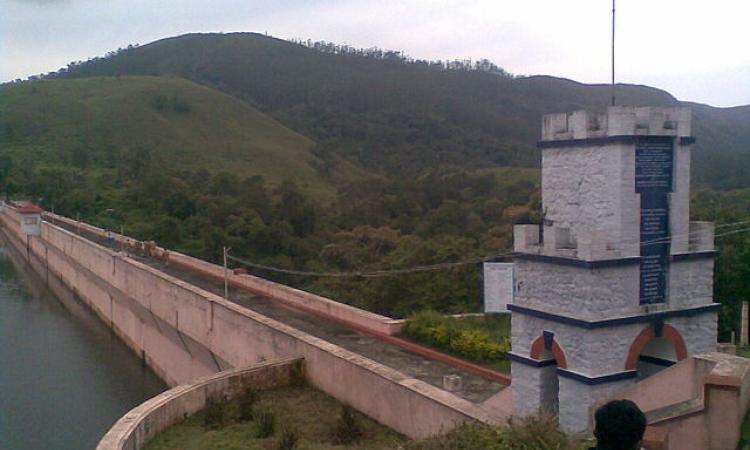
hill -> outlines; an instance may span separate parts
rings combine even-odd
[[[611,99],[608,85],[588,85],[553,77],[513,77],[494,66],[453,63],[449,65],[410,60],[397,52],[355,49],[324,43],[302,45],[252,33],[228,34],[190,34],[120,51],[109,57],[72,65],[54,76],[69,78],[122,75],[177,75],[220,90],[244,100],[319,143],[319,157],[342,156],[367,169],[409,175],[450,167],[470,169],[498,166],[538,166],[536,145],[543,113],[605,107]],[[694,157],[697,183],[724,188],[750,186],[750,180],[740,173],[750,167],[750,129],[747,125],[747,108],[724,109],[688,104],[695,108],[697,146]],[[645,86],[617,85],[618,104],[667,106],[682,104],[666,92]]]
[[[610,100],[610,87],[544,76],[513,77],[487,61],[442,63],[411,60],[398,53],[375,49],[361,50],[324,43],[297,44],[255,34],[185,35],[111,53],[106,57],[72,65],[42,80],[0,87],[0,189],[42,201],[43,206],[111,228],[123,225],[130,235],[218,262],[226,245],[234,255],[266,265],[315,272],[376,271],[502,255],[511,248],[512,223],[539,220],[539,156],[536,146],[542,113],[606,107]],[[684,104],[693,107],[697,145],[693,160],[696,185],[727,190],[700,189],[693,205],[698,218],[734,223],[747,218],[746,190],[731,190],[750,185],[750,107],[724,109],[680,102],[666,92],[645,86],[617,85],[618,104],[666,106]],[[285,275],[255,268],[254,273],[387,314],[401,317],[428,308],[454,313],[478,310],[480,267],[472,263],[449,269],[378,278],[349,278]],[[722,334],[728,336],[747,287],[732,280],[746,278],[748,240],[721,241],[717,272],[717,299],[728,306],[721,313]]]
[[[317,169],[323,162],[313,154],[315,143],[234,97],[184,79],[171,77],[125,77],[53,80],[0,87],[0,143],[3,155],[32,166],[79,169],[89,175],[104,174],[148,164],[172,174],[205,169],[213,173],[225,172],[235,174],[243,178],[259,174],[275,186],[292,177],[301,186],[318,195],[330,197],[334,191],[330,180],[322,178]]]

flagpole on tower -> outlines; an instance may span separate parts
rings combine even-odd
[[[612,28],[611,51],[611,106],[615,106],[615,1],[617,0],[612,0]]]

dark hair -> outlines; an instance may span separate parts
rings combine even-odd
[[[596,424],[594,434],[597,439],[597,450],[630,450],[635,449],[637,444],[642,440],[647,424],[645,416],[635,403],[629,400],[614,400],[598,408],[595,414]]]

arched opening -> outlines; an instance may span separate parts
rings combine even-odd
[[[546,332],[533,342],[530,356],[534,359],[540,362],[540,412],[551,417],[557,417],[559,413],[559,381],[557,368],[567,368],[567,363],[564,352],[557,342],[554,341],[554,333]]]
[[[639,380],[649,377],[687,357],[687,351],[685,343],[682,337],[674,327],[664,324],[655,324],[644,329],[634,341],[631,347],[626,364],[626,370],[637,370]]]
[[[540,359],[544,361],[548,361],[552,360],[556,363],[541,368],[541,384],[542,388],[540,405],[542,414],[548,415],[551,417],[557,417],[559,413],[559,378],[557,372],[557,368],[559,364],[550,350],[544,350],[540,355]]]
[[[643,379],[653,375],[664,369],[673,365],[677,362],[676,350],[673,343],[663,337],[651,339],[640,352],[636,368],[638,372],[638,380]]]

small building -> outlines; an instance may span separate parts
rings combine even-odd
[[[483,308],[485,313],[496,314],[510,314],[509,305],[513,304],[514,289],[513,262],[497,262],[493,261],[483,263],[483,271],[482,275],[483,283]]]
[[[37,236],[41,235],[41,226],[43,209],[31,203],[27,203],[17,208],[18,214],[19,212],[21,229],[22,233],[28,236]]]

